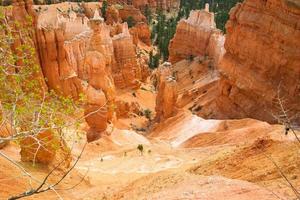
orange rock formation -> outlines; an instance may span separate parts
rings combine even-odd
[[[63,140],[59,139],[54,133],[50,131],[45,131],[37,135],[37,137],[33,137],[29,136],[25,138],[20,142],[21,149],[20,153],[21,155],[21,161],[25,162],[29,162],[40,163],[49,165],[58,166],[58,164],[61,164],[60,167],[67,167],[70,165],[71,159],[70,151]],[[62,163],[60,163],[63,162],[63,166]]]
[[[158,8],[165,10],[175,9],[179,7],[179,0],[109,0],[108,2],[111,4],[117,4],[115,3],[124,4],[133,5],[133,6],[142,10],[143,10],[147,7],[145,6],[149,6],[149,8],[157,9]]]
[[[174,76],[173,78],[172,72],[170,68],[172,67],[170,63],[164,63],[163,65],[158,68],[157,76],[158,86],[158,92],[156,100],[156,108],[155,106],[156,114],[156,120],[159,121],[166,119],[175,115],[177,111],[177,106],[176,104],[178,95],[177,90],[177,84],[175,78]]]
[[[169,46],[169,50],[170,54],[169,59],[170,62],[174,63],[187,58],[198,56],[208,56],[214,59],[215,63],[218,63],[222,57],[224,53],[224,47],[223,49],[224,41],[224,37],[220,30],[217,29],[214,19],[214,14],[209,12],[206,10],[202,10],[200,11],[191,11],[190,15],[188,19],[183,19],[178,23],[176,31],[174,37],[171,41]]]
[[[230,12],[230,20],[226,23],[227,32],[225,45],[226,53],[219,68],[222,75],[222,80],[220,83],[220,96],[217,102],[219,108],[226,117],[234,118],[251,117],[272,122],[275,121],[271,113],[278,114],[278,101],[277,96],[279,90],[285,108],[294,111],[288,114],[291,116],[300,112],[300,43],[300,23],[300,5],[291,1],[273,0],[262,1],[252,0],[246,0],[243,4],[239,4]],[[298,123],[300,122],[299,116]]]

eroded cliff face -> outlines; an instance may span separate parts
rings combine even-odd
[[[219,86],[220,96],[217,100],[218,107],[226,117],[234,118],[251,117],[272,122],[276,121],[271,114],[279,115],[278,102],[278,91],[286,109],[291,110],[289,115],[292,116],[299,112],[300,104],[300,31],[300,7],[293,3],[293,1],[277,0],[260,1],[256,0],[246,0],[243,4],[239,4],[230,12],[230,19],[226,24],[227,32],[225,45],[226,53],[220,65],[219,69],[222,75],[222,80]],[[299,116],[297,122],[300,123]]]
[[[136,46],[139,40],[149,44],[150,38],[149,28],[148,30],[143,24],[139,25],[132,31],[132,35],[129,33],[127,25],[112,20],[114,25],[107,26],[106,24],[101,25],[101,30],[98,34],[94,34],[89,25],[90,21],[87,17],[79,16],[72,12],[66,17],[63,16],[50,6],[47,11],[43,11],[39,14],[38,27],[38,41],[42,64],[43,71],[46,78],[48,86],[52,89],[62,92],[64,95],[76,97],[83,91],[86,86],[86,82],[93,81],[88,74],[89,67],[85,65],[86,53],[90,48],[97,49],[105,58],[105,62],[107,73],[112,76],[117,87],[121,88],[132,87],[136,87],[138,82],[142,80],[147,72],[143,65],[145,58],[138,58]],[[51,13],[51,20],[47,17]],[[134,34],[134,41],[132,36]]]
[[[169,63],[164,63],[163,65],[158,68],[156,73],[157,87],[158,91],[156,99],[156,105],[155,109],[156,113],[156,121],[160,122],[161,121],[169,118],[174,116],[177,112],[177,100],[178,96],[177,83],[175,78],[172,73],[172,65]]]
[[[119,88],[131,87],[137,87],[139,86],[139,82],[142,78],[142,72],[139,64],[137,58],[136,51],[136,47],[133,43],[133,39],[128,30],[127,24],[124,24],[123,31],[122,33],[117,35],[113,37],[113,44],[116,60],[116,64],[114,68],[113,69],[113,74],[115,82],[115,83]]]
[[[107,124],[113,120],[115,113],[115,108],[116,87],[120,89],[138,88],[141,82],[148,76],[147,63],[147,58],[143,57],[138,57],[138,45],[141,40],[148,42],[146,37],[151,34],[144,34],[143,29],[138,27],[131,33],[134,35],[135,43],[126,23],[121,24],[117,21],[112,20],[112,25],[107,25],[96,9],[93,19],[89,19],[72,11],[65,14],[58,13],[55,6],[49,6],[48,10],[41,9],[39,15],[37,27],[38,31],[38,42],[43,71],[49,88],[57,91],[64,95],[77,98],[82,94],[87,94],[88,100],[84,113],[88,116],[86,120],[90,128],[87,137],[89,142],[98,139],[106,131]],[[47,17],[50,13],[52,17],[50,19]]]
[[[123,22],[125,22],[129,17],[133,17],[132,18],[134,22],[135,23],[142,22],[146,22],[147,20],[145,16],[141,13],[141,11],[133,6],[129,5],[125,5],[120,9],[119,10],[119,15]]]
[[[180,1],[178,0],[109,0],[107,1],[111,4],[117,4],[115,3],[123,4],[125,3],[129,5],[133,5],[133,6],[142,10],[143,10],[148,6],[149,8],[156,9],[161,9],[165,10],[176,9],[179,7]]]
[[[169,47],[169,62],[175,63],[183,59],[187,59],[191,57],[202,56],[208,56],[214,59],[215,63],[218,63],[222,57],[225,51],[223,46],[224,46],[225,37],[223,35],[220,30],[217,29],[214,19],[214,14],[209,12],[208,7],[204,10],[191,11],[190,15],[188,19],[183,19],[178,23],[176,31],[174,37],[171,41]]]

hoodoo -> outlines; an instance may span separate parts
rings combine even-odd
[[[175,63],[183,59],[187,59],[191,57],[202,56],[208,56],[213,58],[216,63],[218,63],[222,57],[225,51],[224,48],[224,44],[225,38],[221,32],[221,31],[217,29],[214,19],[215,18],[214,13],[211,13],[207,10],[210,8],[206,7],[206,10],[195,11],[191,11],[189,18],[180,20],[177,26],[176,31],[174,37],[171,41],[169,47],[170,56],[169,57],[170,62]]]
[[[220,200],[257,200],[300,199],[300,44],[300,0],[108,0],[76,2],[62,2],[58,0],[2,0],[0,4],[0,199],[60,199],[139,200],[143,199],[164,200]]]

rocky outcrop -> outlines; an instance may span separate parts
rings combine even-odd
[[[156,9],[161,9],[165,10],[178,9],[179,7],[180,1],[178,0],[109,0],[107,1],[111,4],[117,4],[115,3],[123,4],[125,3],[129,5],[133,5],[133,6],[142,10],[143,10],[148,6],[149,8]]]
[[[237,118],[250,117],[274,122],[274,118],[271,113],[278,114],[278,91],[284,100],[284,107],[290,111],[289,115],[293,116],[300,111],[300,48],[300,7],[288,0],[269,0],[265,1],[247,0],[230,11],[230,19],[226,25],[227,32],[225,45],[226,53],[219,68],[222,75],[222,80],[220,83],[220,96],[217,101],[218,107],[222,112],[224,117]],[[297,122],[300,123],[299,116]]]
[[[92,34],[89,42],[89,46],[85,55],[84,68],[87,70],[89,86],[87,90],[87,105],[85,109],[86,121],[89,125],[90,129],[87,135],[88,142],[90,142],[100,138],[105,131],[107,126],[107,122],[112,120],[114,111],[115,91],[115,87],[113,79],[111,73],[111,67],[114,63],[114,51],[111,38],[109,33],[109,29],[104,22],[103,18],[100,17],[98,12],[95,12],[94,18],[90,20],[89,24],[92,30]]]
[[[86,93],[87,93],[87,104],[85,108],[85,112],[84,113],[86,117],[85,119],[87,123],[89,126],[89,130],[87,134],[87,141],[90,142],[94,141],[100,138],[102,134],[104,134],[107,127],[107,123],[109,116],[108,117],[108,112],[107,99],[104,93],[101,89],[96,89],[91,86],[89,86]]]
[[[155,109],[156,113],[156,121],[159,121],[158,122],[171,117],[175,115],[177,111],[177,106],[176,104],[178,95],[177,90],[177,84],[175,78],[172,74],[172,70],[170,68],[172,67],[170,63],[164,63],[163,65],[158,68],[157,75],[156,74],[158,85],[158,93],[156,99],[156,105]]]
[[[171,41],[169,47],[170,56],[169,57],[169,61],[173,63],[177,62],[183,59],[187,59],[191,57],[200,56],[208,56],[214,59],[216,65],[220,60],[224,53],[224,47],[223,47],[225,39],[221,31],[217,29],[214,20],[214,14],[209,12],[207,6],[205,10],[197,11],[191,11],[190,15],[188,19],[183,19],[178,23],[176,31],[174,37]]]
[[[70,51],[70,40],[77,34],[89,30],[87,23],[87,19],[80,19],[75,16],[68,19],[60,15],[58,15],[56,10],[54,11],[48,10],[50,12],[40,13],[38,19],[37,30],[39,53],[41,60],[43,73],[46,79],[46,83],[50,89],[53,89],[62,94],[76,98],[83,90],[81,81],[77,75],[83,73],[81,69],[75,68],[78,66],[73,63],[80,64],[80,60],[79,63],[75,62],[76,58],[72,60],[71,53],[75,53]],[[49,14],[55,15],[56,16],[50,19],[48,18]],[[76,41],[78,45],[79,50],[83,50],[80,49],[80,45],[78,41]],[[81,49],[83,45],[85,45],[83,40],[83,44],[81,43]],[[66,45],[64,43],[69,40]],[[78,54],[83,55],[79,51]]]
[[[110,5],[107,9],[106,14],[106,20],[105,22],[110,25],[116,24],[121,22],[121,19],[119,15],[119,11],[116,7],[112,5],[111,7]]]
[[[121,34],[115,35],[113,38],[113,44],[116,61],[116,65],[113,68],[113,75],[115,82],[116,86],[119,88],[123,88],[128,87],[135,88],[139,86],[139,82],[142,78],[142,73],[141,68],[138,61],[136,53],[136,48],[133,42],[133,39],[129,32],[126,22],[123,26],[123,30]]]
[[[121,100],[117,100],[119,101],[116,101],[116,112],[117,118],[127,118],[131,116],[132,115],[137,115],[141,114],[141,109],[138,103],[136,102],[126,102]]]
[[[119,15],[123,22],[126,22],[130,16],[131,17],[132,17],[134,25],[135,24],[139,22],[147,22],[147,20],[145,16],[141,13],[141,11],[133,6],[129,5],[125,5],[120,9],[119,10]]]
[[[1,120],[0,121],[0,138],[8,138],[8,137],[12,135],[11,126],[7,123],[6,123]],[[6,146],[9,142],[8,140],[2,140],[0,139],[0,149],[1,149]]]
[[[136,46],[139,42],[140,41],[149,46],[151,46],[151,34],[149,26],[146,23],[142,22],[135,25],[135,26],[130,29],[130,33],[133,37],[133,42]]]
[[[20,150],[21,157],[21,161],[26,162],[40,163],[48,165],[57,166],[59,165],[60,168],[69,167],[71,160],[70,150],[67,146],[65,142],[57,137],[52,131],[48,130],[41,133],[36,136],[29,136],[23,139],[20,143],[21,151]]]
[[[7,138],[12,135],[12,130],[10,125],[5,121],[4,122],[3,116],[1,102],[0,103],[0,149],[1,149],[6,146],[9,142],[8,140],[1,140],[1,138]]]
[[[130,87],[137,87],[139,81],[143,80],[148,72],[144,65],[145,58],[138,58],[136,47],[126,25],[117,23],[110,27],[103,24],[91,27],[89,20],[85,17],[79,17],[74,13],[70,13],[67,18],[63,16],[50,6],[45,12],[43,8],[39,14],[38,23],[38,40],[40,55],[42,62],[43,72],[46,78],[49,88],[54,89],[67,96],[77,97],[83,92],[86,87],[88,82],[94,84],[95,80],[100,84],[100,79],[89,80],[93,74],[89,74],[90,64],[85,64],[88,51],[96,51],[101,53],[105,59],[105,76],[113,77],[116,86],[121,88]],[[148,28],[143,25],[138,25],[134,32],[135,38],[149,44],[150,33]],[[95,62],[95,58],[90,58],[88,61]],[[46,18],[51,14],[52,18]]]

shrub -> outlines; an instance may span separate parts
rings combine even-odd
[[[145,109],[144,112],[144,116],[149,120],[151,120],[152,112],[150,109]]]
[[[142,144],[139,144],[137,147],[137,148],[140,152],[141,155],[143,155],[144,148]]]

